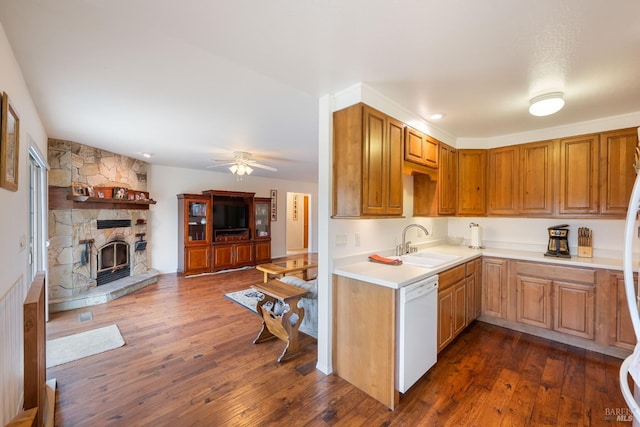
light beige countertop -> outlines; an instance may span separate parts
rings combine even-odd
[[[375,263],[364,260],[360,260],[335,267],[333,273],[337,275],[391,288],[398,289],[411,283],[424,279],[481,256],[495,257],[578,267],[583,267],[614,270],[622,271],[622,258],[585,258],[574,256],[567,258],[546,257],[543,253],[517,250],[492,248],[474,249],[463,246],[457,246],[443,244],[426,248],[430,252],[459,256],[454,260],[440,265],[435,268],[429,268],[406,264],[396,266]],[[637,270],[638,264],[633,268]]]

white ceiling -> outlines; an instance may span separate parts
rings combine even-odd
[[[255,175],[311,182],[317,181],[318,123],[318,97],[363,82],[420,117],[439,111],[447,115],[435,126],[459,138],[488,138],[640,111],[640,0],[558,0],[515,1],[511,0],[223,0],[0,0],[0,19],[20,65],[49,137],[71,140],[139,158],[142,151],[156,154],[149,162],[204,170],[212,158],[230,158],[232,150],[250,151],[262,163],[277,167],[279,172],[256,170]],[[557,115],[541,118],[527,115],[528,100],[535,95],[557,90],[565,92],[566,106]]]

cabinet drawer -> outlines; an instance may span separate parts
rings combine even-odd
[[[473,275],[475,272],[475,261],[470,261],[466,263],[466,275],[467,277]]]
[[[466,267],[464,263],[461,265],[457,266],[443,272],[439,273],[439,289],[445,289],[465,278]]]
[[[559,266],[547,264],[526,262],[518,261],[516,265],[517,273],[537,277],[550,278],[554,280],[562,280],[574,282],[578,282],[591,284],[595,284],[596,271],[592,269],[588,269],[564,266]]]

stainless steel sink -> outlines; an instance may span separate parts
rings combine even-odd
[[[455,255],[445,254],[426,251],[419,252],[403,255],[398,257],[406,264],[434,268],[460,258],[459,256]]]

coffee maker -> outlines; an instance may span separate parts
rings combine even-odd
[[[568,223],[554,226],[548,228],[549,241],[548,243],[547,252],[543,255],[553,257],[569,258],[571,257],[569,249],[568,238]]]

